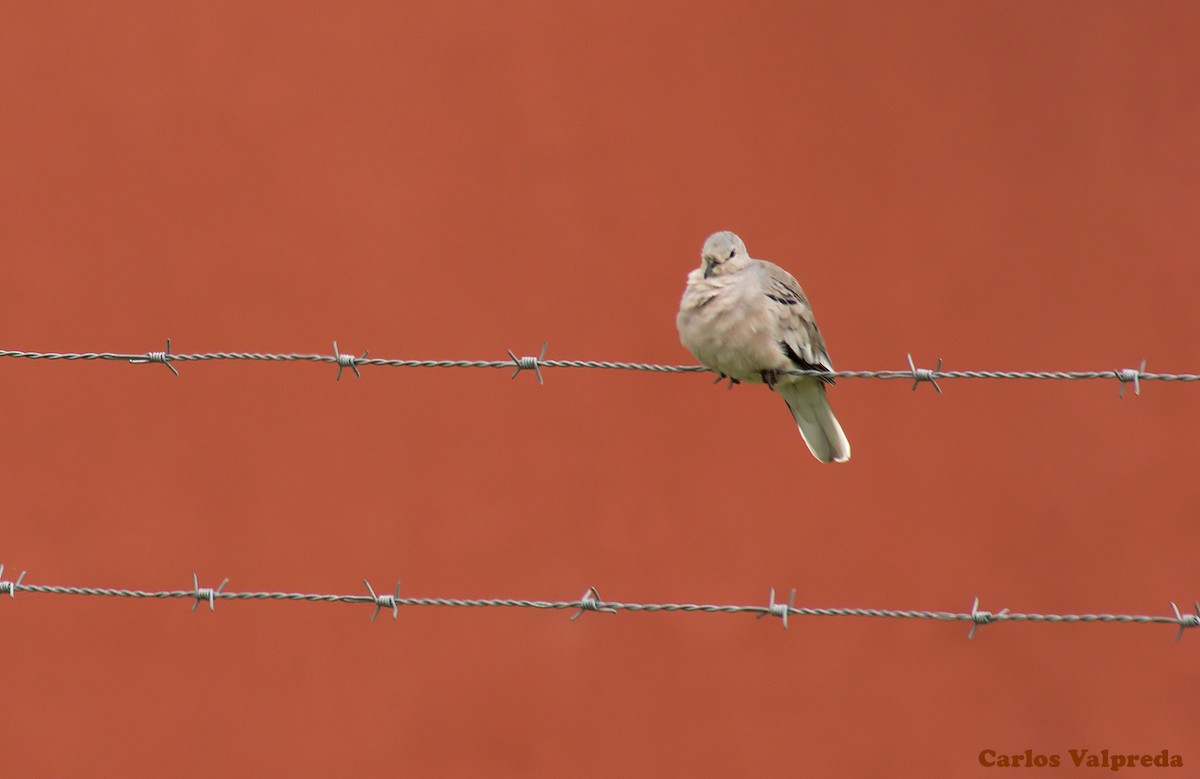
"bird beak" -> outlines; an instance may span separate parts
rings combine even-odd
[[[703,265],[704,266],[703,273],[703,277],[706,279],[710,277],[715,267],[715,263],[707,258],[703,258]]]

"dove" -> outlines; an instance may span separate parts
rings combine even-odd
[[[676,321],[681,343],[705,366],[732,383],[764,383],[783,397],[811,454],[821,462],[843,462],[850,459],[850,445],[828,402],[825,384],[833,384],[832,377],[790,374],[791,369],[833,370],[825,344],[803,290],[791,274],[773,263],[751,258],[742,239],[731,231],[721,231],[709,236],[702,247],[700,267],[689,272]]]

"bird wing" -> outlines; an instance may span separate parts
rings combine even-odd
[[[766,261],[757,261],[760,272],[760,280],[768,307],[772,310],[777,330],[777,337],[781,350],[798,369],[833,370],[823,337],[815,321],[810,303],[795,278],[783,268]]]

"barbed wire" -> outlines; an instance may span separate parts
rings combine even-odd
[[[560,368],[639,371],[662,373],[712,373],[711,369],[698,365],[682,365],[611,361],[545,359],[547,343],[543,343],[540,355],[518,357],[508,349],[508,360],[428,360],[369,358],[366,350],[358,356],[341,352],[334,340],[332,354],[234,352],[177,353],[171,352],[171,340],[167,338],[165,350],[139,353],[93,352],[47,352],[0,350],[0,357],[56,361],[117,361],[135,364],[163,364],[178,376],[174,362],[228,361],[303,362],[331,363],[337,366],[336,380],[340,380],[343,370],[348,368],[361,379],[360,367],[513,369],[512,379],[524,371],[532,371],[540,384],[544,384],[542,369]],[[778,372],[784,374],[856,379],[913,380],[913,391],[923,382],[929,382],[941,395],[940,379],[1025,380],[1117,380],[1121,383],[1120,394],[1123,398],[1126,386],[1131,383],[1139,396],[1142,381],[1187,382],[1200,381],[1200,374],[1150,373],[1145,371],[1146,361],[1142,360],[1139,368],[1123,368],[1095,371],[943,371],[941,357],[934,369],[918,368],[908,353],[908,369],[890,370],[831,371],[813,369],[800,369]],[[726,378],[718,374],[717,382]]]
[[[0,564],[0,594],[14,598],[16,592],[63,595],[111,597],[139,599],[184,599],[193,601],[192,611],[205,602],[213,612],[217,600],[255,600],[344,603],[373,605],[372,622],[386,608],[396,620],[401,607],[522,608],[548,610],[575,610],[569,619],[574,621],[587,612],[614,614],[623,611],[637,612],[750,613],[759,618],[771,616],[780,618],[785,629],[789,627],[789,617],[815,617],[820,616],[925,620],[971,623],[968,638],[973,638],[980,626],[1005,622],[1173,624],[1177,626],[1176,641],[1180,641],[1186,629],[1200,626],[1200,601],[1194,601],[1194,612],[1183,612],[1172,602],[1173,615],[1087,614],[1049,614],[1012,612],[1007,608],[994,612],[979,609],[979,597],[975,598],[969,612],[851,608],[814,608],[795,605],[796,590],[792,589],[787,603],[777,601],[775,589],[771,587],[767,605],[731,605],[672,603],[633,603],[603,600],[595,587],[590,587],[579,599],[563,601],[488,598],[480,599],[400,597],[400,581],[392,593],[378,593],[367,579],[363,579],[367,594],[323,594],[263,591],[233,592],[224,589],[229,580],[225,579],[215,588],[201,586],[194,572],[192,589],[148,591],[132,589],[26,584],[24,570],[15,581],[2,579],[4,566]]]
[[[838,616],[971,622],[970,639],[982,625],[1009,622],[1070,623],[1109,622],[1142,624],[1167,623],[1179,626],[1175,641],[1181,640],[1185,629],[1200,626],[1200,601],[1194,602],[1194,612],[1183,612],[1172,602],[1173,616],[1114,614],[1046,614],[980,610],[978,597],[969,612],[848,608],[795,607],[795,589],[786,604],[776,601],[773,587],[766,605],[732,605],[616,602],[602,600],[593,586],[577,600],[555,601],[504,599],[401,598],[399,581],[393,594],[378,594],[367,580],[363,580],[368,594],[330,594],[224,591],[228,578],[215,588],[200,587],[197,575],[193,574],[193,589],[150,591],[125,589],[26,584],[24,570],[15,581],[2,579],[4,566],[0,563],[0,594],[31,593],[147,599],[192,599],[192,611],[205,601],[214,612],[216,600],[254,600],[359,603],[373,604],[372,622],[384,608],[397,618],[400,606],[532,608],[575,611],[569,619],[576,620],[585,612],[616,613],[620,611],[651,612],[746,613],[778,617],[787,629],[789,616]],[[89,352],[71,353],[0,350],[0,357],[76,361],[106,360],[140,364],[162,363],[178,377],[179,373],[172,363],[220,360],[330,363],[337,366],[336,381],[346,367],[361,378],[360,366],[431,368],[469,368],[514,369],[511,378],[530,370],[543,385],[542,368],[569,368],[684,373],[713,372],[703,366],[604,361],[545,359],[546,342],[538,356],[518,357],[508,349],[509,360],[422,360],[369,358],[366,350],[359,356],[342,353],[333,341],[333,354],[211,352],[189,354],[172,352],[169,338],[165,350],[142,353]],[[1138,369],[1129,368],[1101,371],[943,371],[940,357],[934,370],[917,367],[909,353],[907,370],[845,371],[793,370],[785,373],[840,378],[912,379],[912,390],[929,381],[940,395],[939,379],[1076,380],[1118,380],[1121,397],[1129,383],[1139,395],[1142,380],[1200,382],[1200,374],[1146,373],[1144,359]]]

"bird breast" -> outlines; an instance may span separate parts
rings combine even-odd
[[[741,381],[761,382],[761,371],[786,369],[788,365],[784,354],[772,335],[778,324],[772,320],[773,307],[761,305],[755,298],[763,294],[756,284],[736,283],[736,276],[703,279],[698,273],[689,279],[677,320],[682,343],[706,367]]]

